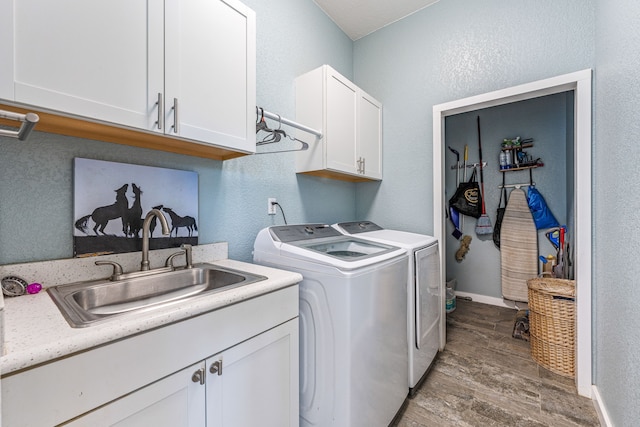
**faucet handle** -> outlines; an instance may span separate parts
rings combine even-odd
[[[172,254],[167,258],[165,263],[165,267],[170,267],[170,268],[174,269],[177,267],[174,267],[173,262],[174,258],[183,254],[185,254],[185,252],[186,251],[182,250]]]
[[[119,280],[123,274],[123,270],[121,265],[119,263],[112,261],[106,260],[102,260],[104,261],[95,261],[95,265],[111,265],[113,268],[113,273],[110,277],[110,280],[113,281]]]
[[[192,260],[192,245],[188,244],[182,244],[181,243],[180,248],[184,250],[186,255],[186,268],[191,268],[193,267]]]

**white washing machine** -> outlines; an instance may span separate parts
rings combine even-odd
[[[304,276],[299,288],[300,299],[300,425],[323,427],[361,427],[388,426],[405,403],[408,366],[406,320],[404,314],[406,307],[407,253],[405,249],[343,235],[328,225],[318,224],[267,227],[258,233],[254,246],[254,262],[300,273]]]
[[[441,278],[438,242],[433,236],[385,229],[369,221],[357,221],[334,224],[333,226],[343,234],[354,236],[374,242],[389,244],[405,248],[409,254],[408,272],[407,329],[408,333],[409,383],[410,394],[413,395],[428,370],[439,350],[444,350],[446,339],[445,295],[443,279]]]

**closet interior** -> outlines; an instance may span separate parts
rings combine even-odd
[[[492,226],[496,228],[497,214],[504,185],[507,201],[514,191],[527,193],[532,186],[541,194],[548,208],[559,224],[566,227],[566,237],[569,249],[564,273],[569,279],[572,274],[575,214],[574,151],[574,91],[567,91],[445,117],[445,184],[445,201],[455,194],[458,182],[469,180],[474,169],[480,169],[479,134],[482,142],[483,182],[483,198],[486,211]],[[446,240],[446,281],[455,283],[457,296],[468,296],[476,300],[480,297],[499,300],[505,296],[504,304],[518,307],[524,304],[512,304],[501,283],[501,251],[494,241],[492,234],[476,234],[476,226],[479,219],[461,214],[459,221],[459,234],[448,217],[444,233]],[[557,255],[557,234],[549,233],[550,228],[537,228],[536,233],[537,256],[532,270],[538,275],[551,266]],[[523,224],[521,240],[526,241],[529,229]],[[469,246],[462,258],[459,251],[465,242]],[[465,147],[468,154],[465,167],[464,157]],[[518,238],[518,229],[510,229]],[[477,127],[481,123],[480,134]]]

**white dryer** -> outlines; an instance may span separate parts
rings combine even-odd
[[[431,236],[394,230],[385,229],[369,221],[335,223],[333,227],[346,235],[356,236],[370,241],[398,246],[406,249],[409,255],[408,272],[408,297],[406,310],[407,316],[409,371],[409,384],[410,395],[414,394],[418,386],[424,378],[438,351],[444,349],[446,337],[445,296],[444,284],[440,272],[439,248],[437,240]]]
[[[408,366],[406,320],[403,314],[406,306],[407,254],[405,249],[343,235],[328,225],[317,224],[268,227],[259,232],[254,244],[254,262],[301,273],[304,277],[299,286],[300,298],[300,426],[337,427],[387,427],[405,403]]]

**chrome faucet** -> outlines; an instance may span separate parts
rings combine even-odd
[[[150,224],[151,221],[154,216],[158,218],[162,228],[162,235],[170,235],[170,230],[167,221],[164,215],[160,210],[156,209],[151,209],[147,214],[145,218],[143,223],[142,236],[142,259],[140,271],[147,271],[150,269],[149,256],[149,246]]]

